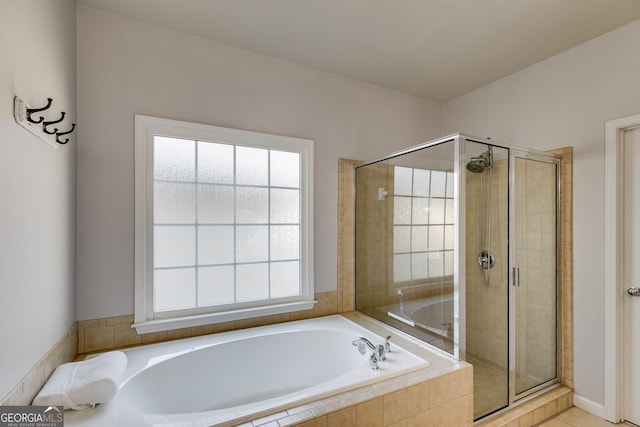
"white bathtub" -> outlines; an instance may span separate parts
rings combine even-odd
[[[65,426],[205,426],[221,424],[233,424],[232,420],[252,415],[260,416],[272,410],[288,408],[428,366],[428,362],[394,345],[384,361],[379,362],[379,370],[369,368],[369,354],[361,355],[351,343],[356,338],[362,336],[379,345],[385,339],[338,315],[181,340],[126,350],[128,363],[123,384],[115,399],[94,409],[65,412]]]
[[[450,294],[442,297],[434,297],[423,299],[409,301],[405,301],[403,305],[397,304],[379,308],[390,316],[414,327],[420,327],[433,333],[449,339],[453,339],[453,302],[454,304],[453,295]]]

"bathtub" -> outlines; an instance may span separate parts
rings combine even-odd
[[[234,425],[233,420],[258,417],[429,366],[429,362],[408,352],[393,344],[386,360],[379,362],[379,369],[374,370],[369,367],[369,352],[362,356],[352,344],[353,339],[363,336],[375,344],[384,343],[383,338],[339,315],[325,317],[205,336],[139,347],[127,350],[128,363],[123,383],[115,399],[94,409],[65,412],[65,426],[111,427],[116,426],[185,426]]]
[[[453,295],[450,294],[442,297],[433,297],[424,299],[405,301],[401,307],[400,303],[380,308],[386,312],[388,316],[414,327],[418,327],[427,330],[444,338],[453,339]]]

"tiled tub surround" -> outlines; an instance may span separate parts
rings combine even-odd
[[[316,304],[313,309],[301,311],[219,323],[139,335],[131,326],[134,320],[133,315],[78,321],[78,356],[91,353],[124,348],[210,334],[273,324],[289,321],[316,317],[339,313],[337,309],[337,292],[315,293]]]
[[[75,323],[67,332],[51,349],[31,370],[13,390],[5,397],[0,402],[0,406],[29,405],[33,399],[43,386],[49,377],[60,364],[72,361],[77,357],[77,340],[78,332],[77,323]]]
[[[365,356],[358,355],[347,339],[348,351],[353,351],[356,359],[364,359],[364,373],[357,374],[357,378],[365,378],[365,385],[338,385],[340,393],[334,394],[334,388],[322,391],[322,384],[308,390],[320,389],[321,396],[329,396],[318,400],[309,395],[300,399],[306,392],[295,393],[295,403],[273,401],[253,414],[215,425],[233,425],[242,424],[247,426],[262,425],[276,426],[293,425],[345,425],[388,426],[397,424],[423,426],[433,425],[472,426],[472,367],[466,363],[456,361],[449,356],[361,314],[352,312],[342,316],[364,328],[361,335],[372,337],[372,333],[380,337],[392,335],[392,352],[386,362],[380,362],[381,370],[372,376]],[[316,321],[280,325],[274,328],[240,331],[243,335],[261,332],[315,328],[337,324],[341,335],[344,329],[355,328],[339,317],[327,317]],[[71,425],[103,425],[100,417],[96,417],[89,410],[71,414],[68,419]],[[383,373],[383,365],[395,361],[400,370],[385,379],[371,383],[378,375]],[[136,354],[148,350],[144,347],[132,350],[131,369],[136,372],[136,363],[147,364],[136,360]],[[416,364],[419,359],[408,355],[404,357],[400,347],[429,362]],[[109,410],[107,404],[97,409],[97,414],[107,414]],[[161,349],[182,344],[177,342],[161,345]],[[406,359],[408,364],[401,364],[401,359]],[[125,393],[126,382],[120,393]],[[117,412],[125,409],[119,407]],[[197,354],[189,353],[190,357]]]

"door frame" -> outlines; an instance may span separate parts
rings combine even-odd
[[[640,127],[640,114],[605,122],[605,265],[605,287],[604,291],[605,309],[604,329],[605,335],[605,364],[604,368],[605,390],[604,415],[607,420],[613,422],[624,421],[624,378],[623,374],[624,362],[623,357],[624,333],[623,322],[624,316],[623,309],[624,285],[621,281],[623,272],[622,268],[623,238],[623,196],[618,196],[623,189],[624,181],[624,170],[622,163],[624,152],[624,131]]]

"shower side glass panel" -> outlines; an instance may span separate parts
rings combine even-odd
[[[457,139],[452,139],[416,148],[384,160],[360,166],[356,170],[356,261],[355,265],[356,309],[450,353],[455,355],[454,334],[454,257],[455,248],[454,239],[456,222],[454,200],[456,184],[455,149]]]

